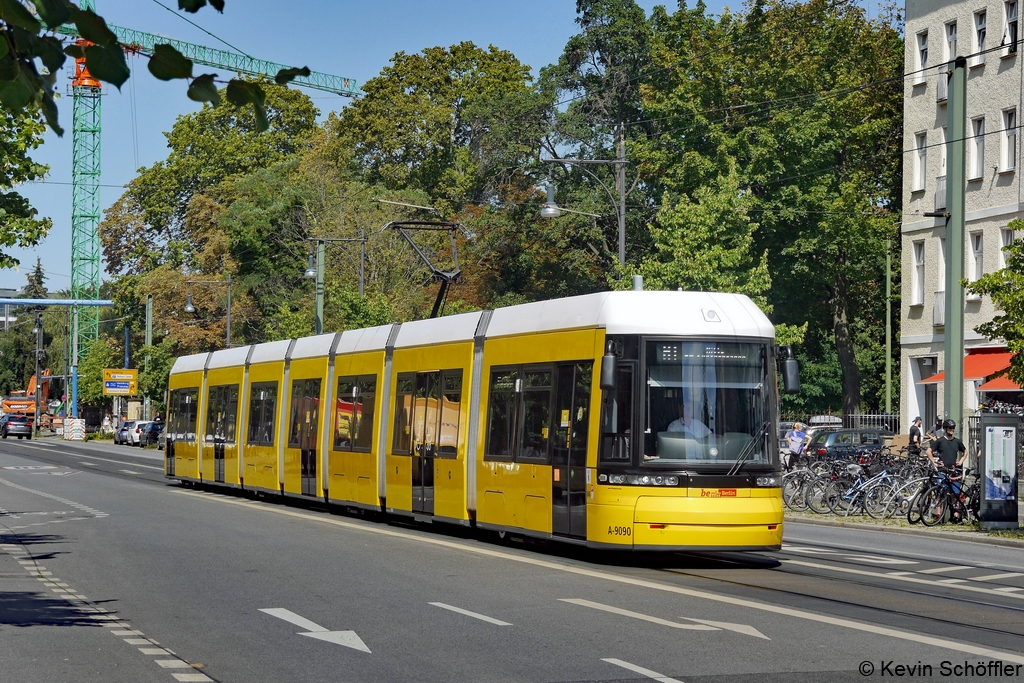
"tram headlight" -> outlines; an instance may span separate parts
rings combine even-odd
[[[778,479],[774,476],[763,476],[756,478],[756,485],[760,487],[773,487],[778,486]]]
[[[623,474],[608,474],[608,480],[610,484],[627,484],[627,475]]]

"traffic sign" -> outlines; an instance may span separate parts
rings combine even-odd
[[[103,369],[103,395],[126,396],[132,396],[137,395],[137,378],[138,371],[135,369]]]

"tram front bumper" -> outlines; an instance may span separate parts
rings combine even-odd
[[[783,513],[780,489],[755,489],[750,491],[750,497],[668,497],[642,496],[638,498],[634,511],[634,529],[633,538],[635,547],[679,547],[713,549],[738,549],[777,548],[781,546]]]

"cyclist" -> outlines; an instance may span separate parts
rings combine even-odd
[[[955,421],[947,419],[942,423],[943,435],[932,441],[926,453],[929,459],[936,468],[941,464],[948,468],[960,466],[967,455],[966,448],[962,441],[954,435],[956,425]]]

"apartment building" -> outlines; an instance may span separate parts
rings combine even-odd
[[[902,223],[901,423],[904,431],[915,416],[923,415],[926,427],[943,408],[943,391],[945,300],[945,218],[925,217],[924,213],[946,210],[947,62],[957,56],[968,56],[967,93],[967,138],[965,277],[970,281],[1004,266],[1002,247],[1015,239],[1008,222],[1024,216],[1024,206],[1018,168],[1020,163],[1019,118],[1022,111],[1022,60],[1019,30],[1019,0],[907,0],[905,33],[906,67],[904,114],[904,213]],[[992,377],[1009,363],[1009,355],[1001,341],[987,339],[974,331],[976,326],[991,319],[996,311],[988,298],[968,295],[965,304],[965,415],[971,414],[986,397],[1017,400],[1021,389],[1007,380]]]

